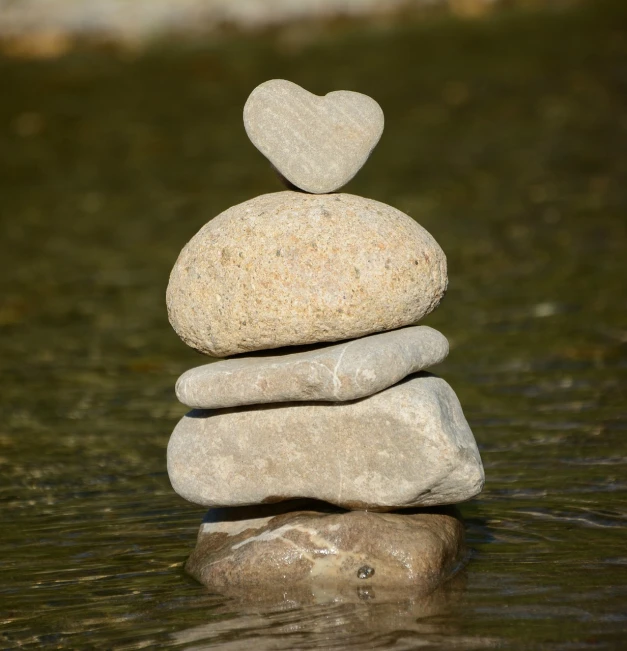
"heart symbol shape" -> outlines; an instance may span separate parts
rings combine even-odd
[[[324,96],[318,96],[287,80],[275,79],[263,83],[253,90],[244,106],[244,123],[247,134],[254,145],[291,184],[305,191],[318,194],[333,192],[347,183],[361,168],[380,139],[384,126],[383,111],[377,102],[366,95],[350,91],[333,91]]]

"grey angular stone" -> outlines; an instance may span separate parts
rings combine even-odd
[[[217,509],[208,513],[208,521],[201,525],[196,546],[186,564],[186,571],[213,591],[230,596],[267,594],[287,591],[298,594],[308,590],[316,594],[332,591],[340,595],[355,592],[373,598],[392,593],[419,596],[431,593],[457,569],[465,554],[464,527],[454,510],[412,513],[376,513],[360,511],[333,513],[308,510],[306,503],[294,510],[260,507]]]
[[[447,287],[446,257],[434,238],[410,217],[388,205],[352,195],[311,195],[287,191],[264,195],[228,209],[206,224],[183,249],[171,273],[166,296],[170,322],[184,342],[204,353],[219,357],[269,348],[344,340],[412,325],[438,305]]]
[[[456,503],[470,499],[481,491],[485,479],[479,452],[456,395],[444,380],[422,373],[372,396],[357,401],[342,403],[289,403],[211,411],[191,411],[177,425],[168,444],[168,472],[174,491],[189,501],[208,506],[232,506],[273,502],[300,497],[319,499],[345,508],[382,510]]]
[[[287,80],[275,79],[263,83],[253,90],[244,107],[244,123],[247,134],[254,145],[288,181],[300,189],[314,193],[330,193],[345,185],[361,168],[380,139],[384,126],[384,114],[376,101],[364,94],[348,91],[335,91],[320,97]]]
[[[428,326],[415,326],[295,353],[288,347],[282,355],[265,356],[257,355],[221,361],[191,369],[183,374],[176,383],[176,395],[182,403],[195,408],[212,409],[254,404],[296,401],[346,401],[369,396],[394,384],[405,377],[442,361],[448,353],[448,342],[442,334]]]

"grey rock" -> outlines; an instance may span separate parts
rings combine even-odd
[[[289,182],[305,191],[315,193],[330,193],[345,185],[361,168],[380,139],[384,126],[384,115],[378,103],[366,95],[349,91],[336,91],[320,97],[287,80],[275,79],[263,83],[253,90],[244,107],[244,123],[247,134],[254,145]]]
[[[171,273],[166,296],[170,322],[185,343],[208,355],[220,357],[264,349],[351,339],[414,324],[438,305],[447,288],[446,257],[434,238],[412,218],[386,204],[348,194],[314,195],[287,191],[260,196],[228,209],[206,224],[183,249]]]
[[[405,377],[442,361],[448,353],[448,342],[442,334],[428,326],[414,326],[332,345],[327,345],[296,354],[288,347],[283,354],[268,356],[255,355],[211,363],[187,371],[177,380],[176,391],[178,399],[184,404],[194,408],[213,409],[244,405],[296,401],[346,401],[369,396],[394,384]]]
[[[314,498],[352,509],[390,510],[400,508],[458,503],[476,496],[483,488],[484,474],[479,452],[456,395],[444,380],[427,374],[419,374],[370,397],[346,403],[289,403],[211,411],[191,411],[176,425],[168,446],[168,472],[174,491],[189,501],[208,506],[232,506],[273,502],[300,497]]]
[[[300,509],[275,512],[267,507],[254,507],[247,509],[218,509],[208,514],[208,521],[201,525],[196,546],[186,564],[186,571],[213,591],[236,598],[244,593],[257,599],[260,594],[290,592],[299,595],[306,591],[320,596],[331,592],[341,595],[360,593],[363,598],[382,598],[387,594],[419,596],[429,594],[448,578],[465,557],[464,526],[454,511],[399,513],[376,513],[360,511],[333,513],[308,510],[304,504]]]

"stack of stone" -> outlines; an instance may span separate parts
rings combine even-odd
[[[446,257],[435,239],[415,221],[392,206],[357,196],[333,193],[355,175],[376,145],[384,128],[380,105],[365,95],[341,90],[319,98],[287,80],[273,80],[256,87],[244,106],[244,125],[251,140],[295,190],[266,194],[228,209],[207,223],[183,249],[171,274],[167,295],[170,322],[183,341],[203,354],[226,359],[192,369],[181,376],[176,386],[178,400],[193,408],[175,428],[168,447],[168,472],[175,491],[188,500],[212,508],[200,530],[197,547],[186,565],[189,573],[221,593],[257,588],[331,585],[341,588],[408,585],[417,591],[428,592],[459,562],[463,552],[463,527],[456,516],[426,507],[456,504],[480,493],[485,478],[479,452],[456,395],[444,380],[420,371],[442,361],[449,351],[446,337],[430,327],[413,325],[438,305],[447,287]]]

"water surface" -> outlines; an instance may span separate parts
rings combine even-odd
[[[141,54],[85,48],[54,61],[0,60],[0,206],[3,236],[0,264],[0,440],[2,509],[0,611],[3,648],[369,648],[620,649],[627,631],[627,452],[625,279],[627,275],[627,14],[623,3],[592,2],[587,8],[535,13],[506,12],[473,23],[440,18],[381,25],[341,25],[305,34],[297,29],[196,44],[160,44]],[[345,190],[389,203],[412,215],[435,236],[449,257],[450,290],[441,306],[424,321],[450,337],[452,354],[436,371],[456,389],[481,449],[488,481],[483,495],[462,507],[474,556],[463,575],[429,602],[352,603],[283,608],[226,602],[184,576],[182,568],[204,511],[173,494],[165,470],[165,446],[175,422],[186,411],[173,397],[177,375],[204,360],[182,344],[167,324],[164,297],[168,274],[181,247],[208,219],[237,202],[281,188],[269,168],[246,138],[241,122],[242,105],[253,86],[271,77],[288,78],[320,94],[343,87],[373,95],[386,111],[386,131],[370,161]]]

